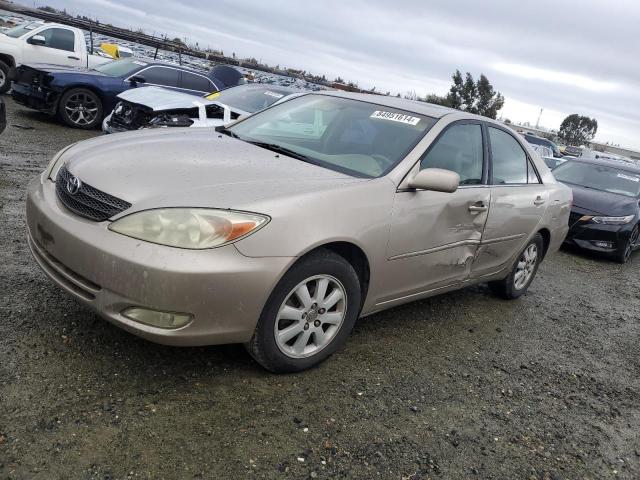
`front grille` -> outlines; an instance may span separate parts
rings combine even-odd
[[[56,178],[56,189],[57,195],[60,200],[68,209],[81,216],[96,221],[104,221],[114,216],[131,207],[130,203],[105,193],[83,182],[77,192],[71,194],[68,189],[68,184],[73,175],[63,166],[60,170]]]

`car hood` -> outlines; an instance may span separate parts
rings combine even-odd
[[[156,129],[105,136],[82,142],[65,152],[63,158],[68,170],[86,184],[127,201],[134,206],[126,212],[162,207],[181,206],[227,208],[258,210],[265,201],[284,198],[290,203],[292,196],[313,194],[335,188],[341,188],[350,183],[366,181],[294,159],[206,129]],[[262,213],[271,213],[261,208]]]
[[[67,66],[42,63],[35,63],[33,64],[24,65],[20,68],[31,68],[31,69],[50,74],[77,74],[113,78],[117,78],[115,77],[108,76],[98,71],[82,67]]]
[[[606,192],[566,183],[573,190],[573,205],[590,213],[609,216],[624,216],[637,213],[639,207],[637,199],[623,195]]]
[[[207,105],[215,103],[205,98],[157,87],[150,86],[138,88],[128,90],[118,95],[118,98],[125,101],[150,108],[156,111],[160,111],[180,109],[190,109],[202,104]]]

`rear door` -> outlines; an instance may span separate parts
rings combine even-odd
[[[547,208],[549,196],[547,187],[542,183],[539,175],[526,150],[512,132],[492,124],[486,124],[486,137],[489,143],[491,183],[491,203],[482,241],[471,273],[474,278],[494,273],[504,268],[521,249],[526,241],[536,230]]]
[[[27,64],[32,63],[48,63],[58,65],[83,66],[86,60],[81,58],[78,52],[83,51],[79,42],[85,39],[76,39],[75,31],[62,27],[51,27],[43,29],[31,34],[29,34],[23,46],[23,63]],[[34,45],[31,39],[35,36],[41,36],[45,38],[45,45]]]
[[[463,121],[450,124],[431,145],[419,163],[409,175],[414,175],[419,170],[427,168],[440,168],[455,171],[460,175],[460,187],[453,193],[413,190],[399,190],[395,195],[388,249],[387,273],[390,295],[380,302],[389,302],[401,297],[416,296],[428,291],[462,282],[469,277],[472,263],[481,240],[490,204],[490,189],[486,184],[488,173],[482,123],[477,121]]]

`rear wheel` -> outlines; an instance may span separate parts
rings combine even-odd
[[[520,254],[508,277],[503,280],[491,282],[489,284],[490,289],[496,294],[506,299],[514,299],[519,297],[525,293],[532,282],[542,258],[544,242],[542,237],[538,232],[527,244]]]
[[[359,313],[361,295],[359,279],[353,267],[342,257],[330,251],[319,251],[300,261],[289,270],[275,288],[263,310],[253,337],[246,347],[250,354],[265,368],[275,373],[295,372],[309,368],[323,361],[344,344],[354,325]]]
[[[640,235],[640,229],[639,225],[636,225],[633,230],[624,246],[620,248],[618,252],[615,257],[619,263],[626,263],[629,259],[633,250],[637,246]]]
[[[9,78],[9,72],[10,68],[7,64],[0,60],[0,94],[8,92],[11,87],[11,81]]]
[[[72,89],[64,93],[59,103],[58,110],[61,119],[68,125],[75,128],[86,129],[93,129],[101,122],[103,110],[101,100],[92,90],[81,89]]]

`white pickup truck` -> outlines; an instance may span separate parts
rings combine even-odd
[[[85,35],[80,29],[60,24],[41,22],[37,21],[28,23],[0,32],[0,93],[5,93],[11,88],[11,82],[8,70],[21,64],[42,63],[83,67],[92,67],[112,59],[89,54]]]

